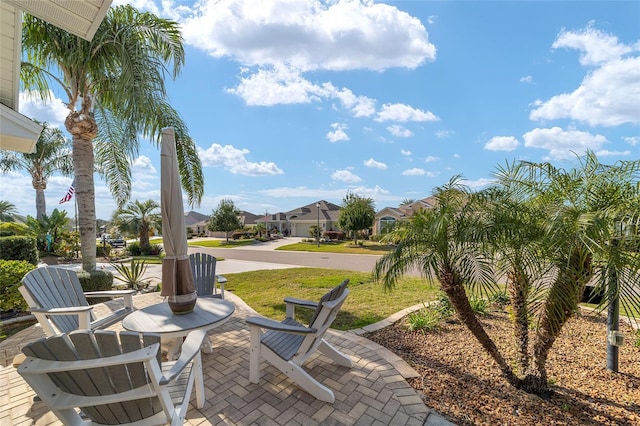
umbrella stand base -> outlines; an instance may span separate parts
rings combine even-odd
[[[168,296],[167,301],[170,308],[173,313],[179,315],[185,314],[189,313],[193,311],[197,300],[197,294],[195,292],[188,294],[184,295]]]

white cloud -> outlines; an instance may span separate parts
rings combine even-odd
[[[364,161],[364,165],[371,168],[376,168],[382,170],[386,170],[388,167],[385,163],[376,161],[372,158],[369,159]]]
[[[530,120],[553,120],[566,118],[585,122],[592,126],[616,126],[626,123],[636,124],[640,122],[640,56],[623,56],[639,49],[640,43],[633,47],[622,44],[616,37],[590,27],[578,32],[562,31],[553,44],[553,48],[571,48],[581,50],[580,64],[596,68],[588,72],[577,89],[570,93],[563,93],[552,97],[546,101],[538,100],[534,102],[534,108],[530,114]]]
[[[136,191],[145,190],[149,188],[157,188],[158,182],[157,170],[152,163],[151,159],[149,157],[142,155],[134,160],[131,167],[132,175],[132,186]],[[147,199],[151,197],[143,197]]]
[[[333,1],[265,0],[258,2],[251,0],[205,0],[196,3],[193,10],[183,10],[179,19],[186,42],[203,50],[215,57],[229,57],[243,64],[263,66],[268,65],[287,64],[303,70],[327,69],[332,70],[370,69],[381,70],[393,67],[404,67],[412,69],[436,58],[436,47],[429,42],[427,31],[419,20],[393,6],[369,1]]]
[[[326,136],[329,141],[333,143],[340,141],[347,141],[351,139],[349,137],[344,130],[348,128],[346,124],[338,123],[334,123],[330,125],[334,130],[327,133]]]
[[[410,130],[403,127],[399,125],[395,125],[388,126],[387,129],[393,136],[401,138],[406,138],[412,136],[413,136],[413,132]]]
[[[631,154],[631,152],[627,150],[628,151],[617,151],[601,150],[594,153],[599,157],[616,156],[614,157],[623,156],[627,156]]]
[[[64,122],[69,113],[65,103],[61,99],[56,97],[51,91],[49,94],[49,99],[46,101],[42,101],[37,94],[29,92],[20,92],[19,97],[19,112],[26,116],[37,120],[41,122],[48,122],[52,127],[56,127],[63,130],[65,129]]]
[[[410,169],[404,170],[401,175],[408,176],[422,176],[427,174],[427,173],[424,169],[418,168],[412,168]]]
[[[410,156],[412,154],[410,150],[406,150],[402,149],[400,151],[401,155],[406,156]]]
[[[594,22],[590,22],[586,28],[575,32],[563,30],[559,33],[552,45],[553,49],[566,48],[575,49],[581,51],[580,62],[584,66],[600,65],[610,61],[619,59],[624,55],[631,52],[632,48],[621,43],[615,35],[607,34],[592,27]]]
[[[440,158],[436,156],[428,156],[426,157],[425,158],[425,162],[429,163],[431,162],[435,162],[439,160]]]
[[[435,133],[435,134],[437,138],[442,139],[450,137],[454,132],[453,131],[445,130],[440,130]]]
[[[375,108],[376,100],[363,96],[356,96],[351,90],[346,88],[338,89],[334,87],[331,83],[323,83],[322,88],[326,90],[326,96],[338,99],[344,107],[352,112],[355,117],[369,117],[375,113]]]
[[[603,135],[592,135],[591,133],[574,130],[564,130],[558,127],[551,128],[537,128],[523,135],[524,146],[530,148],[536,148],[548,150],[550,159],[569,159],[574,158],[575,154],[581,155],[588,150],[597,151],[608,141]]]
[[[404,104],[384,104],[374,120],[381,122],[388,121],[403,122],[412,121],[419,122],[430,121],[439,121],[439,118],[429,111],[423,111]]]
[[[204,167],[223,167],[228,170],[233,174],[237,174],[249,176],[278,175],[284,173],[275,163],[262,161],[258,163],[249,161],[244,157],[251,152],[246,149],[238,149],[230,145],[223,146],[215,143],[205,150],[198,146],[198,153]]]
[[[622,137],[623,140],[627,143],[633,146],[638,145],[636,144],[640,143],[640,136],[633,136],[631,137]]]
[[[362,179],[348,170],[336,170],[331,176],[332,179],[349,183],[356,183],[361,181]]]
[[[470,180],[464,179],[460,182],[464,185],[465,185],[474,190],[479,190],[484,188],[496,182],[492,179],[482,178],[480,178],[476,180]]]
[[[529,75],[522,77],[519,81],[523,83],[525,83],[529,84],[533,83],[533,77]]]
[[[510,136],[495,136],[490,139],[484,146],[485,149],[492,151],[512,151],[516,149],[520,144],[518,140],[514,137]]]

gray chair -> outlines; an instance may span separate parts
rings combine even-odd
[[[190,333],[185,340],[180,358],[174,362],[160,362],[160,336],[155,334],[143,335],[131,332],[124,332],[79,330],[68,334],[62,334],[38,340],[25,346],[22,351],[27,357],[18,369],[19,373],[47,406],[66,425],[111,425],[132,424],[139,425],[184,424],[191,393],[195,385],[197,407],[202,408],[204,404],[204,390],[200,346],[206,334],[206,330],[197,330]]]
[[[22,286],[18,289],[29,306],[31,312],[39,322],[47,336],[52,336],[59,333],[68,333],[77,329],[97,329],[104,328],[120,320],[135,309],[133,305],[133,296],[137,292],[133,290],[123,290],[84,292],[76,273],[68,269],[52,267],[41,267],[28,272],[22,279]],[[87,300],[88,297],[105,297],[110,298],[123,297],[124,306],[101,318],[97,318]]]
[[[320,400],[331,403],[335,401],[334,393],[327,387],[323,385],[310,375],[302,367],[303,363],[318,349],[333,361],[345,367],[352,367],[351,359],[325,341],[324,335],[335,319],[341,307],[349,293],[347,286],[349,280],[347,279],[326,294],[317,302],[303,300],[291,298],[285,298],[286,308],[286,317],[283,321],[279,322],[263,317],[250,317],[246,320],[250,327],[250,369],[249,380],[253,383],[259,383],[261,359],[266,360],[296,383],[304,390]],[[308,327],[295,320],[295,306],[311,308],[315,310]]]
[[[224,299],[224,289],[227,279],[221,275],[216,275],[216,258],[206,253],[196,252],[198,253],[192,253],[189,257],[193,275],[196,292],[198,296],[206,296]]]

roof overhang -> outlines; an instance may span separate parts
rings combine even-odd
[[[30,153],[35,152],[36,144],[43,127],[34,121],[23,115],[0,103],[0,149]]]
[[[2,9],[2,26],[0,30],[0,71],[2,75],[0,82],[0,149],[24,152],[32,152],[43,127],[18,112],[19,74],[21,47],[21,15],[23,11],[44,20],[86,40],[91,40],[105,16],[113,0],[0,0],[0,9]]]
[[[6,3],[12,5],[16,8],[48,22],[75,35],[87,40],[91,40],[105,16],[113,0],[58,0],[54,1],[48,0],[2,0]]]

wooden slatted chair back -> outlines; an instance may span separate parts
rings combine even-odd
[[[89,306],[76,272],[68,269],[52,267],[43,267],[34,269],[26,274],[22,280],[22,284],[32,298],[41,308],[48,309],[75,306]],[[77,316],[69,315],[56,315],[49,318],[61,333],[68,333],[77,329],[79,325]],[[91,312],[91,320],[95,320],[95,316]]]
[[[198,296],[207,296],[218,295],[218,291],[216,287],[216,258],[213,256],[205,253],[197,252],[198,253],[193,253],[189,256],[194,280],[194,285]]]
[[[168,394],[163,402],[154,386],[154,381],[160,380],[160,335],[145,334],[142,338],[139,333],[104,331],[79,330],[68,334],[57,335],[28,344],[23,349],[23,353],[28,357],[19,369],[20,373],[65,424],[74,424],[80,419],[73,408],[80,407],[84,415],[97,424],[116,425],[142,421],[166,410],[162,406],[172,404]],[[67,362],[71,367],[56,369],[54,364],[42,360]],[[51,365],[47,374],[34,374],[32,370],[43,369],[42,365]],[[161,413],[159,419],[167,419]],[[130,357],[118,357],[125,354]]]

